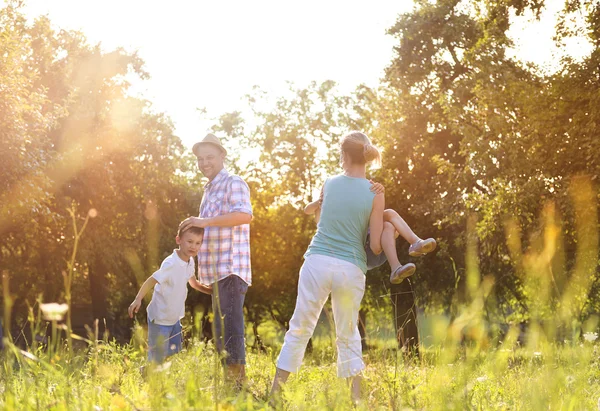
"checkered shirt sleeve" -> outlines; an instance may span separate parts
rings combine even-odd
[[[250,193],[249,188],[245,181],[240,178],[236,176],[232,176],[231,180],[229,201],[229,212],[240,212],[252,215],[252,207],[250,201]]]

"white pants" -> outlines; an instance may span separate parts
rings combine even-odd
[[[301,365],[308,341],[312,336],[322,309],[331,292],[333,313],[336,329],[336,335],[338,376],[345,378],[356,375],[365,368],[362,358],[361,338],[358,329],[358,318],[360,305],[365,289],[365,276],[361,269],[354,264],[336,258],[320,255],[310,255],[306,259],[300,271],[297,302],[277,363],[277,367],[285,371],[296,372]]]

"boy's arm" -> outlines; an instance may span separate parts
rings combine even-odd
[[[139,291],[135,299],[131,304],[128,309],[128,311],[130,318],[133,318],[133,314],[138,312],[141,306],[142,300],[149,290],[155,286],[159,282],[151,276],[144,282]]]
[[[203,293],[208,294],[212,294],[212,286],[207,286],[199,282],[195,277],[191,277],[188,282],[192,288],[193,288]]]

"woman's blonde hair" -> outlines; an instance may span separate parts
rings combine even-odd
[[[341,139],[341,149],[342,153],[346,153],[352,162],[358,164],[364,164],[372,162],[377,166],[381,166],[381,156],[380,152],[376,147],[372,145],[370,140],[367,135],[359,131],[352,131]]]

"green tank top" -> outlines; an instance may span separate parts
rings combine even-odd
[[[370,191],[371,184],[367,179],[350,177],[341,175],[327,179],[324,186],[324,196],[317,231],[308,248],[305,257],[314,254],[329,256],[350,262],[361,268],[365,274],[367,270],[365,244],[375,193]]]

